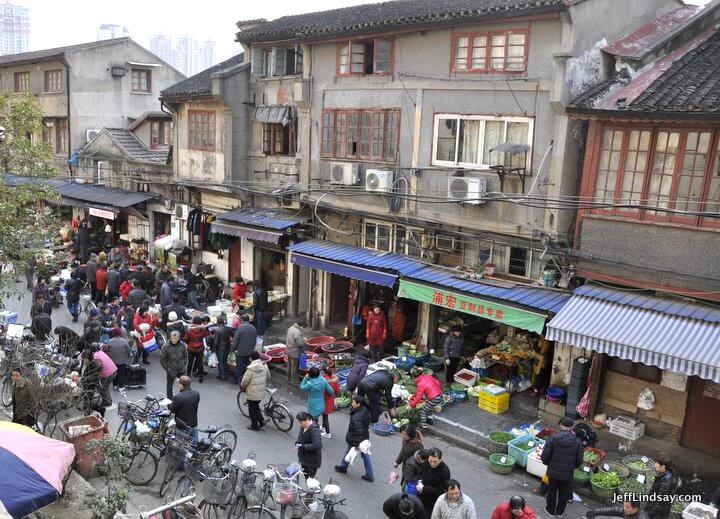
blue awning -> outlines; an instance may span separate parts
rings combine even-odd
[[[619,358],[710,380],[720,383],[720,323],[680,316],[644,308],[576,294],[547,325],[546,338],[581,348],[585,348]]]
[[[289,213],[281,210],[252,207],[247,207],[218,215],[216,220],[226,221],[258,228],[262,228],[283,231],[293,226],[307,221],[307,217]]]
[[[293,253],[291,256],[291,263],[321,270],[342,276],[367,282],[383,286],[393,287],[397,279],[396,275],[389,273],[335,262],[301,254]]]

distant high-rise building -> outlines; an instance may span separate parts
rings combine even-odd
[[[172,41],[171,37],[165,34],[157,34],[151,38],[150,47],[151,52],[163,60],[172,65]]]
[[[7,2],[0,5],[0,15],[2,19],[0,22],[0,55],[21,53],[29,50],[29,32],[30,28],[29,13],[29,9],[22,6],[14,5]]]
[[[152,37],[150,41],[150,48],[153,53],[170,64],[185,75],[189,76],[211,67],[215,64],[215,41],[209,40],[201,42],[189,35],[184,35],[173,39],[168,35],[160,33]]]
[[[129,30],[125,27],[120,26],[115,24],[102,24],[97,31],[96,37],[96,41],[126,37],[130,36]]]
[[[216,42],[212,40],[208,40],[199,44],[199,71],[201,71],[211,67],[215,64],[215,48]]]

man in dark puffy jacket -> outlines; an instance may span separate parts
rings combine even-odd
[[[573,470],[581,466],[583,459],[583,448],[582,443],[572,430],[574,423],[570,417],[563,417],[560,421],[561,430],[550,437],[543,448],[542,457],[542,463],[547,465],[547,475],[549,479],[545,511],[551,516],[563,514],[568,502],[572,497],[571,485],[573,478]]]
[[[149,303],[150,299],[145,291],[139,285],[138,281],[134,280],[132,283],[134,288],[130,291],[128,299],[133,308],[137,309],[141,307],[146,303]]]
[[[322,462],[322,439],[319,427],[307,412],[302,411],[295,416],[300,428],[296,441],[295,446],[298,451],[298,460],[306,478],[314,478]]]
[[[462,358],[463,348],[463,339],[461,335],[461,328],[458,326],[453,326],[451,332],[446,338],[444,344],[444,355],[446,367],[446,383],[451,385],[454,381],[454,376],[458,369],[459,363]]]
[[[360,381],[365,377],[369,364],[369,359],[365,355],[361,354],[356,357],[347,380],[347,390],[351,392],[355,391]]]
[[[91,254],[90,259],[87,263],[85,269],[87,277],[87,281],[90,283],[91,289],[91,296],[93,301],[97,301],[97,286],[96,275],[98,267],[97,258],[96,254]]]
[[[378,370],[362,379],[358,385],[358,395],[362,397],[367,396],[369,400],[371,424],[377,423],[381,412],[381,406],[380,401],[383,394],[387,397],[388,401],[391,399],[391,392],[394,381],[394,375],[384,370]]]
[[[110,268],[107,272],[107,286],[108,300],[110,300],[114,297],[119,297],[120,292],[119,288],[122,281],[121,276],[118,270],[116,264],[112,264]]]
[[[257,337],[258,333],[255,327],[250,324],[248,315],[242,314],[242,323],[235,331],[232,344],[232,351],[234,351],[236,357],[235,376],[236,383],[239,383],[243,376],[246,368],[250,362],[249,356],[251,352],[255,350]]]
[[[369,439],[370,414],[364,403],[364,399],[357,394],[352,397],[349,425],[345,440],[347,447],[340,464],[335,466],[335,471],[342,473],[347,473],[349,464],[345,457],[353,447],[357,449],[362,442]],[[362,477],[363,480],[370,482],[374,481],[372,462],[369,453],[360,452],[364,465],[365,473]]]
[[[218,374],[216,378],[220,380],[227,380],[227,361],[233,337],[233,329],[226,325],[225,317],[222,316],[217,318],[216,325],[210,329],[215,348],[215,352],[218,360]]]
[[[624,519],[649,519],[649,516],[645,512],[640,509],[640,504],[635,501],[625,501],[622,507],[617,506],[601,508],[587,511],[585,517],[588,519],[593,519],[597,517],[620,517]]]
[[[669,496],[674,495],[680,485],[680,481],[675,474],[669,459],[663,458],[655,462],[655,469],[658,474],[654,481],[649,493],[650,496]],[[667,519],[670,515],[672,503],[669,499],[657,499],[648,503],[645,509],[648,519]]]

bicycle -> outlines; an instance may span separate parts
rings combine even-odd
[[[262,471],[262,482],[260,488],[260,494],[257,505],[250,506],[240,513],[237,519],[274,519],[277,507],[273,493],[273,488],[276,478],[276,469],[269,465],[266,469]],[[233,519],[234,516],[228,514],[228,519]]]
[[[187,457],[186,472],[178,481],[172,499],[179,499],[195,492],[195,481],[201,482],[209,479],[222,480],[227,474],[223,474],[223,468],[230,458],[229,448],[225,447],[218,443],[213,443],[207,438],[203,438]],[[228,486],[230,482],[229,478],[221,484],[220,490],[215,489],[215,497],[219,491],[226,492],[228,497],[230,490]],[[207,489],[212,493],[212,489]]]
[[[202,429],[197,429],[199,433],[203,433],[207,435],[199,440],[209,442],[210,444],[217,443],[226,448],[229,449],[231,456],[234,451],[237,444],[237,434],[228,423],[219,427],[212,425]],[[192,428],[183,423],[181,419],[175,417],[176,426],[181,430],[190,430]],[[230,461],[230,455],[226,461],[226,462]]]
[[[254,469],[256,467],[255,454],[250,453],[240,466],[233,458],[227,466],[223,467],[223,472],[229,475],[229,493],[223,496],[221,491],[226,489],[218,488],[218,482],[211,480],[205,483],[204,498],[198,506],[203,512],[204,517],[219,517],[222,510],[227,509],[227,518],[231,519],[244,511],[248,506],[249,500],[255,491],[255,484],[258,474]]]
[[[265,388],[270,397],[266,404],[261,404],[261,411],[264,417],[269,418],[273,422],[277,429],[283,432],[288,432],[292,429],[294,422],[294,418],[284,403],[278,402],[274,399],[277,388],[273,389]],[[237,395],[237,404],[241,414],[247,418],[250,417],[248,405],[245,392],[239,391]]]
[[[82,293],[84,294],[80,294],[79,298],[78,311],[79,309],[78,317],[84,313],[89,317],[91,314],[92,310],[98,310],[97,305],[92,300],[92,296]]]

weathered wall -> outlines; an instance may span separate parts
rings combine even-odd
[[[228,146],[232,146],[225,137],[225,127],[223,115],[226,107],[215,101],[194,101],[181,104],[175,118],[175,135],[177,167],[176,172],[179,178],[200,182],[222,183],[225,175],[225,156]],[[216,123],[215,130],[215,151],[196,150],[188,148],[188,110],[211,110],[215,112]]]
[[[570,381],[573,363],[575,359],[584,356],[590,356],[593,352],[565,344],[555,342],[554,355],[552,365],[550,384],[565,387]]]

